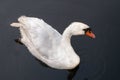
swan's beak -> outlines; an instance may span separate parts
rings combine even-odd
[[[84,34],[87,36],[92,37],[90,38],[95,38],[95,34],[91,31],[88,31]]]

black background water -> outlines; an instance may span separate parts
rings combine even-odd
[[[119,44],[120,38],[120,1],[118,0],[0,0],[0,80],[66,80],[66,79],[68,72],[64,70],[55,70],[48,68],[44,67],[35,60],[33,56],[29,53],[26,47],[18,44],[14,42],[14,39],[19,38],[19,29],[10,27],[10,23],[14,22],[12,21],[17,21],[17,18],[22,15],[38,17],[44,19],[47,23],[51,25],[61,33],[62,33],[65,28],[72,22],[74,21],[78,21],[83,22],[87,24],[91,27],[93,31],[96,35],[96,39],[91,39],[87,37],[83,36],[80,36],[72,37],[72,43],[73,47],[78,55],[80,55],[81,59],[80,67],[77,73],[74,78],[74,80],[119,80],[120,78],[120,61],[120,45],[119,47],[120,43]]]

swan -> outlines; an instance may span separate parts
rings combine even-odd
[[[18,18],[18,22],[14,22],[11,24],[9,24],[13,27],[19,27],[20,32],[21,34],[21,38],[18,39],[27,47],[31,54],[39,60],[41,61],[50,67],[56,69],[74,69],[80,62],[80,58],[75,52],[71,45],[71,40],[70,40],[72,35],[86,35],[92,38],[95,38],[95,36],[92,32],[89,26],[83,23],[79,22],[74,22],[69,25],[65,30],[62,35],[56,30],[44,21],[44,20],[34,17],[32,17],[22,16]]]

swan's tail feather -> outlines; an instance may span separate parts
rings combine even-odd
[[[14,22],[15,23],[11,23],[10,26],[15,27],[21,27],[22,25],[22,24]]]

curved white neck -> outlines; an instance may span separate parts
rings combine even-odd
[[[71,45],[70,42],[71,44],[71,38],[72,34],[70,29],[69,28],[69,27],[65,29],[62,35],[62,41],[67,43]]]
[[[71,61],[72,65],[71,66],[75,65],[73,66],[75,66],[79,64],[80,60],[80,58],[76,53],[73,48],[71,44],[71,38],[73,34],[72,35],[71,28],[70,27],[66,28],[62,35],[62,39],[61,42],[62,46],[61,44],[62,48],[64,48],[65,52],[68,56],[68,59]]]
[[[71,26],[67,27],[64,31],[62,35],[61,43],[63,48],[66,50],[66,54],[71,54],[69,55],[75,54],[76,54],[71,44],[71,39],[72,35],[73,35],[71,31],[71,27],[69,27]],[[77,55],[75,55],[75,56],[76,56]]]

